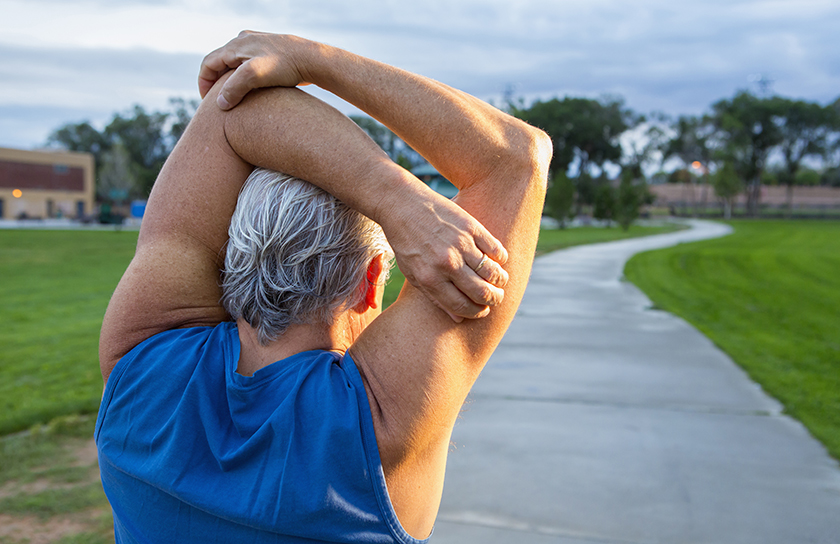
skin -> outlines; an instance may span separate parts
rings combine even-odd
[[[317,324],[295,325],[275,342],[262,347],[248,323],[238,322],[242,351],[238,371],[246,375],[292,354],[313,348],[350,352],[364,380],[390,498],[403,528],[420,539],[432,530],[440,503],[448,445],[456,417],[470,389],[513,318],[523,294],[533,260],[551,151],[548,136],[468,95],[434,81],[337,49],[291,36],[245,33],[204,59],[199,80],[204,101],[164,167],[150,197],[135,256],[113,296],[104,319],[100,344],[101,369],[106,380],[117,361],[137,344],[159,332],[174,328],[217,324],[227,317],[219,304],[219,276],[227,228],[240,187],[254,165],[285,172],[316,184],[381,224],[408,279],[396,303],[380,315],[382,288],[378,280],[366,287],[363,303],[338,313],[332,326]],[[391,128],[461,190],[454,203],[442,198],[390,160],[354,123],[327,105],[293,87],[307,81],[343,97]],[[369,277],[380,279],[383,266],[381,255],[370,264]],[[478,273],[473,272],[485,253],[491,257]]]

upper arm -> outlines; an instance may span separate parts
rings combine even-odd
[[[455,323],[406,281],[398,300],[368,327],[351,349],[369,387],[375,421],[382,435],[381,449],[387,449],[390,438],[397,457],[405,454],[406,438],[435,440],[448,437],[464,399],[512,320],[524,293],[534,256],[545,192],[546,169],[550,155],[550,145],[543,134],[524,126],[522,140],[487,178],[465,187],[455,201],[485,226],[508,250],[509,258],[504,267],[510,276],[502,304],[493,308],[487,317]]]
[[[469,185],[458,194],[457,203],[482,223],[506,247],[509,256],[505,268],[509,275],[504,300],[484,318],[455,323],[407,281],[397,301],[367,327],[350,350],[366,385],[381,460],[388,484],[388,491],[400,521],[415,535],[427,534],[433,525],[442,493],[445,466],[451,432],[466,396],[512,320],[524,293],[534,256],[545,192],[546,170],[550,155],[550,144],[545,136],[529,131],[528,149],[506,161],[486,179]]]
[[[188,326],[213,325],[225,320],[225,313],[220,304],[219,271],[223,263],[223,251],[229,222],[240,189],[253,167],[237,156],[226,142],[224,113],[216,108],[212,97],[205,100],[161,171],[150,195],[141,228],[135,255],[113,294],[104,318],[100,338],[100,364],[105,380],[119,359],[139,343],[161,331]]]

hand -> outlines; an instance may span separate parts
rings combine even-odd
[[[221,76],[231,70],[235,71],[224,84],[217,98],[217,104],[224,110],[228,110],[236,106],[250,90],[266,87],[293,87],[306,84],[301,68],[307,48],[316,44],[307,40],[289,35],[279,35],[248,31],[244,31],[226,45],[210,53],[203,59],[199,75],[199,89],[202,99]]]
[[[507,252],[501,243],[487,231],[483,225],[456,204],[436,194],[438,198],[424,199],[408,211],[398,215],[393,211],[383,218],[383,228],[394,251],[398,265],[408,281],[455,321],[460,323],[465,318],[480,318],[489,314],[491,307],[500,304],[504,297],[503,288],[508,280],[508,273],[500,266],[507,261]],[[484,255],[488,257],[476,273]],[[399,209],[406,210],[404,201]]]

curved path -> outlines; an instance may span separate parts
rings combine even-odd
[[[728,226],[694,220],[689,231],[573,248],[538,257],[521,311],[475,386],[454,432],[443,499],[433,542],[437,544],[553,543],[572,544],[595,543],[840,543],[840,468],[798,422],[780,414],[781,406],[762,392],[729,358],[686,322],[665,312],[650,309],[650,301],[633,285],[620,279],[625,261],[637,252],[728,234]]]

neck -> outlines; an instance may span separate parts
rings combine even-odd
[[[241,318],[237,323],[241,349],[237,372],[244,376],[251,376],[257,371],[275,362],[302,352],[312,350],[321,350],[336,351],[343,354],[348,349],[352,342],[341,319],[336,319],[333,325],[319,324],[293,324],[276,340],[266,345],[259,344],[257,331]]]

